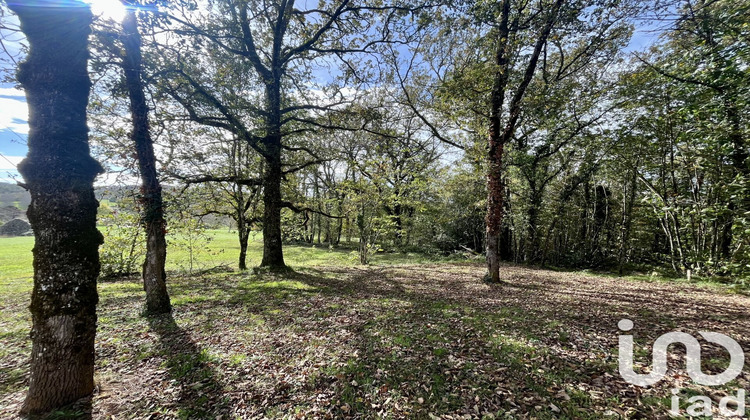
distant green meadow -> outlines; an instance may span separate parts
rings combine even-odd
[[[0,237],[0,292],[7,291],[9,287],[17,287],[25,284],[29,287],[33,274],[32,259],[33,237]],[[192,256],[192,272],[199,272],[219,267],[237,270],[238,260],[240,249],[236,232],[222,229],[207,231],[209,240],[196,247]],[[303,245],[289,244],[284,247],[285,262],[291,267],[326,266],[351,266],[359,264],[355,245],[348,247],[329,248],[326,244],[320,245]],[[434,261],[436,257],[415,253],[373,253],[371,257],[372,265],[385,265],[407,263],[416,263]],[[184,246],[168,247],[167,270],[174,272],[189,272],[191,254]],[[261,233],[252,233],[248,246],[247,267],[257,266],[261,263],[263,246]],[[168,235],[167,240],[174,239]]]

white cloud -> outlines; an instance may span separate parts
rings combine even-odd
[[[0,96],[8,96],[21,98],[25,98],[25,92],[22,90],[14,88],[0,88]]]
[[[4,97],[0,97],[0,126],[0,130],[7,129],[20,134],[28,134],[29,130],[28,124],[26,122],[28,119],[28,108],[25,100],[21,100]],[[15,89],[10,89],[2,88],[0,91],[9,91]],[[0,92],[0,96],[4,94]]]
[[[17,166],[26,156],[12,156],[2,155],[0,158],[0,172],[6,172],[8,171],[15,172]]]

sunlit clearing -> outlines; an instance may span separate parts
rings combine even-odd
[[[111,19],[118,22],[122,21],[126,12],[125,6],[118,0],[84,0],[91,4],[92,11],[95,16],[99,16],[106,19]]]

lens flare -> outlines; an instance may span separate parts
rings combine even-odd
[[[91,8],[94,15],[106,19],[110,19],[118,22],[122,21],[126,13],[126,9],[120,0],[84,0],[91,5]]]

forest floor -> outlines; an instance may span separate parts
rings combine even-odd
[[[727,386],[706,388],[693,384],[682,369],[681,348],[674,348],[668,376],[651,389],[626,384],[617,371],[618,321],[625,318],[635,321],[636,357],[642,366],[650,363],[650,347],[656,337],[672,330],[724,332],[749,349],[750,298],[711,286],[638,280],[508,266],[501,268],[505,284],[489,285],[481,282],[484,266],[470,262],[368,267],[299,267],[290,274],[219,272],[169,278],[174,315],[151,319],[138,316],[144,295],[136,277],[102,284],[97,349],[96,390],[93,401],[56,414],[57,419],[91,413],[94,419],[147,418],[225,419],[278,418],[526,418],[530,419],[669,418],[671,388],[683,388],[680,398],[683,410],[690,395],[708,395],[717,407],[720,397],[750,387],[748,370]],[[0,418],[11,418],[21,405],[27,381],[29,343],[28,294],[30,283],[5,283],[0,306]],[[705,371],[720,372],[727,364],[728,357],[722,350],[705,345],[702,358]]]

